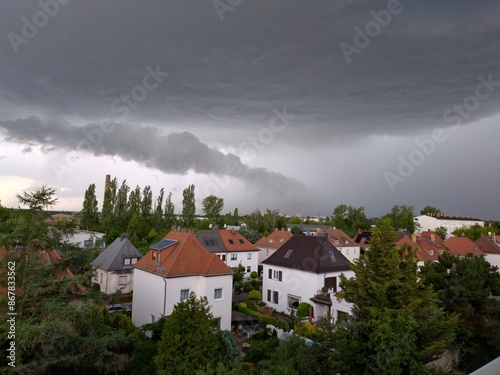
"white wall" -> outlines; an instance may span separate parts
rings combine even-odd
[[[358,259],[360,255],[360,246],[348,246],[344,247],[337,245],[333,245],[353,264],[354,260]]]
[[[499,267],[499,270],[496,272],[500,272],[500,259],[500,254],[485,254],[485,258],[492,266],[496,266]]]
[[[155,319],[159,319],[163,314],[167,316],[171,314],[176,304],[180,303],[181,290],[188,289],[189,293],[194,292],[197,297],[206,296],[210,306],[212,315],[216,318],[221,318],[221,329],[225,329],[230,330],[231,326],[232,279],[232,275],[206,277],[200,276],[193,276],[170,278],[165,278],[139,269],[135,269],[135,273],[132,318],[134,324],[138,326],[151,322],[151,314],[155,315]],[[219,300],[214,300],[214,288],[223,288],[223,298]]]
[[[317,320],[328,310],[321,305],[313,303],[310,298],[318,294],[322,294],[321,290],[324,285],[324,279],[327,277],[337,277],[337,283],[341,282],[339,278],[342,272],[338,272],[323,274],[319,274],[269,265],[264,265],[263,276],[263,287],[262,298],[269,306],[286,313],[290,313],[291,309],[288,306],[288,295],[299,297],[300,302],[306,302],[314,306],[315,315],[314,320]],[[342,311],[350,313],[352,305],[344,301],[338,301],[331,292],[332,310],[335,319],[337,311]],[[278,271],[282,271],[282,281],[273,279],[269,279],[269,269]],[[279,295],[278,304],[272,302],[272,291],[278,291]],[[354,271],[344,271],[344,275],[349,278],[354,276]],[[268,301],[268,290],[271,290],[271,302]],[[338,286],[337,290],[341,290]]]
[[[418,231],[434,230],[439,227],[443,227],[447,229],[447,236],[452,236],[452,232],[459,228],[464,227],[471,227],[477,225],[484,227],[484,221],[478,220],[470,220],[448,219],[444,219],[432,217],[425,215],[421,215],[414,218],[417,220],[421,227]]]
[[[139,327],[147,323],[151,323],[152,321],[151,315],[154,315],[156,321],[165,313],[164,309],[165,287],[163,278],[151,273],[135,268],[134,271],[134,290],[132,306],[132,320],[135,325]]]
[[[259,246],[258,247],[260,250],[258,254],[258,261],[259,265],[261,263],[268,258],[278,250],[276,248],[272,248]]]
[[[226,263],[230,268],[238,267],[239,264],[242,264],[245,268],[245,273],[244,277],[249,278],[252,271],[258,272],[259,255],[259,251],[250,251],[246,252],[242,251],[243,252],[228,252],[226,256]],[[236,254],[238,260],[231,260],[231,255]],[[250,266],[250,272],[246,271],[248,266]],[[251,254],[251,259],[248,259],[248,254]]]

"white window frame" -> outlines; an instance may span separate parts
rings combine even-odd
[[[120,276],[119,277],[119,284],[120,286],[127,285],[128,281],[126,280],[128,279],[126,275],[122,275]],[[125,280],[125,282],[122,281]]]
[[[232,262],[233,261],[237,261],[237,254],[233,253],[235,254],[231,254],[230,258]]]
[[[247,253],[247,260],[251,260],[252,258],[252,253]]]
[[[190,290],[191,289],[181,289],[180,292],[180,301],[183,301],[188,299],[189,298]]]
[[[223,288],[215,288],[214,291],[214,300],[222,300],[223,298]]]

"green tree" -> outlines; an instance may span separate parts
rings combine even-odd
[[[135,189],[130,191],[129,197],[128,200],[128,216],[131,217],[135,215],[139,215],[141,212],[141,190],[139,185],[137,185]]]
[[[434,230],[437,235],[443,240],[446,240],[447,236],[447,229],[445,227],[441,226]]]
[[[91,184],[85,192],[83,206],[80,216],[80,227],[89,230],[95,229],[99,222],[98,201],[95,192],[95,184]]]
[[[82,294],[83,286],[90,276],[88,273],[77,277],[68,277],[66,270],[72,266],[70,258],[57,263],[47,262],[47,252],[53,244],[47,229],[45,210],[57,202],[54,189],[44,186],[34,192],[18,195],[19,203],[29,209],[19,211],[10,234],[16,239],[17,249],[6,251],[0,265],[0,285],[7,285],[7,264],[15,264],[16,294],[16,369],[8,368],[3,355],[0,361],[0,373],[29,374],[86,374],[115,372],[127,365],[127,358],[136,337],[132,323],[123,319],[110,319],[107,310],[105,315],[94,305],[94,301],[86,294]],[[6,348],[10,341],[7,336],[9,329],[5,319],[0,324],[0,337],[2,348]],[[0,315],[6,316],[7,301],[0,302]]]
[[[212,224],[219,224],[220,220],[221,214],[220,214],[224,205],[224,201],[223,198],[218,197],[214,195],[206,196],[202,201],[203,210],[206,217]]]
[[[151,187],[148,185],[146,185],[143,190],[142,193],[142,198],[140,208],[140,212],[142,216],[145,220],[149,220],[152,214],[152,211],[153,199]]]
[[[165,322],[162,338],[158,344],[158,354],[155,359],[159,375],[189,375],[206,368],[216,368],[218,362],[225,362],[225,349],[218,321],[212,316],[206,297],[197,298],[193,291],[187,300],[179,302],[175,307],[170,317]]]
[[[468,238],[472,241],[475,241],[482,236],[486,236],[490,230],[490,228],[486,227],[482,227],[477,224],[474,225],[470,227],[463,227],[455,229],[452,233],[455,236],[464,236]]]
[[[500,356],[500,301],[490,296],[500,296],[500,275],[497,267],[493,267],[482,257],[474,256],[470,254],[465,257],[454,256],[445,251],[435,263],[427,262],[421,269],[421,275],[423,280],[427,285],[431,285],[437,292],[442,305],[447,312],[459,314],[459,322],[456,332],[456,342],[461,354],[462,361],[460,365],[461,369],[466,371],[471,372],[497,357]]]
[[[297,226],[293,226],[291,229],[291,233],[295,235],[304,235],[304,232],[302,228],[301,230],[301,228]]]
[[[152,226],[157,232],[164,231],[166,230],[165,225],[163,214],[164,213],[163,208],[164,192],[164,188],[161,188],[158,196],[156,200],[156,204],[155,209],[153,215],[153,222]]]
[[[421,215],[425,215],[441,213],[441,209],[440,211],[438,208],[428,205],[429,206],[425,206],[420,212]]]
[[[383,217],[391,219],[395,228],[401,229],[405,229],[414,234],[416,228],[416,224],[414,218],[413,206],[408,206],[404,205],[400,206],[396,205],[392,207],[391,212]]]
[[[115,222],[114,226],[122,232],[126,231],[128,225],[129,215],[129,202],[128,197],[130,189],[125,179],[118,190],[116,199],[116,203],[114,209],[114,214]]]
[[[106,232],[110,231],[114,223],[114,213],[116,200],[117,190],[117,179],[113,178],[110,182],[109,188],[105,191],[104,196],[103,205],[100,220],[101,228]]]
[[[349,205],[341,204],[334,209],[331,224],[337,228],[341,229],[348,235],[352,237],[357,233],[359,229],[369,229],[369,223],[364,211],[365,211],[365,207],[359,207],[357,208]]]
[[[395,236],[391,220],[383,219],[378,222],[371,241],[370,249],[351,265],[356,277],[349,279],[341,275],[341,296],[348,302],[353,303],[352,314],[346,323],[337,325],[336,336],[338,358],[343,370],[349,373],[388,374],[427,374],[425,364],[437,358],[444,353],[454,339],[454,331],[457,321],[456,315],[449,316],[439,307],[436,293],[419,279],[414,251],[409,246],[398,250],[394,243]]]
[[[172,228],[171,227],[176,225],[177,221],[175,215],[175,206],[173,202],[172,201],[172,194],[170,191],[169,194],[166,200],[165,206],[164,215],[165,226],[168,231]]]
[[[191,184],[187,188],[183,190],[182,212],[183,226],[187,228],[193,228],[195,224],[195,216],[196,210],[195,201],[196,203],[195,196],[195,185]]]

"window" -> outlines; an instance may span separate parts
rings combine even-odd
[[[279,295],[278,291],[273,291],[273,303],[278,304],[279,296]]]
[[[224,253],[221,257],[221,260],[225,262],[226,260],[226,256]]]
[[[92,248],[92,241],[90,240],[84,240],[84,249],[88,249]]]
[[[207,246],[211,246],[211,244],[209,240],[209,239],[204,238],[203,240],[206,247]]]
[[[289,258],[293,252],[293,249],[289,249],[285,255],[284,257],[287,258]]]
[[[337,278],[335,277],[329,277],[325,278],[325,283],[324,285],[330,289],[333,289],[333,292],[337,292]]]
[[[276,271],[276,269],[273,273],[273,279],[277,280],[282,281],[282,271]]]
[[[434,252],[433,250],[430,250],[429,253],[430,256],[433,256]]]
[[[243,239],[239,239],[239,243],[241,244],[245,244],[244,243]]]
[[[232,261],[236,261],[237,259],[237,254],[231,254],[231,259]]]
[[[158,252],[156,251],[152,251],[152,261],[155,262],[157,261]]]
[[[273,301],[271,299],[271,295],[272,291],[268,289],[267,292],[267,301],[269,302]]]
[[[215,289],[214,290],[214,298],[215,300],[219,300],[222,299],[222,288],[217,288]]]
[[[251,260],[252,258],[252,253],[247,253],[247,260]]]
[[[189,295],[189,289],[184,289],[180,291],[180,299],[181,301],[186,300],[188,299]]]
[[[132,264],[136,264],[137,260],[137,258],[131,258],[131,262]]]
[[[279,243],[283,243],[284,241],[283,237],[282,239],[279,240]]]
[[[251,266],[247,266],[246,268],[246,272],[249,273],[251,272]]]
[[[130,265],[131,263],[131,258],[125,258],[124,261],[124,265]]]
[[[296,309],[300,303],[300,297],[297,297],[292,295],[288,295],[287,302],[287,306],[292,309]]]
[[[119,276],[119,285],[126,285],[127,283],[127,276]]]
[[[212,246],[216,246],[218,245],[218,241],[214,239],[210,239],[210,242]]]
[[[234,244],[234,241],[231,239],[230,239],[228,241],[230,244]]]
[[[103,273],[100,273],[100,281],[102,284],[103,280]]]

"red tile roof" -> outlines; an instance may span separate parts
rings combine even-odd
[[[451,237],[444,241],[444,245],[449,249],[451,254],[455,255],[464,256],[470,253],[476,255],[483,255],[483,253],[476,244],[466,237]]]
[[[266,237],[263,237],[254,244],[258,247],[263,247],[277,249],[284,245],[284,243],[290,239],[294,235],[287,230],[276,230],[270,234]]]
[[[165,235],[164,240],[178,241],[160,250],[149,250],[148,253],[135,264],[135,268],[140,269],[154,273],[163,277],[173,277],[194,275],[211,276],[216,275],[231,274],[234,272],[227,265],[214,254],[207,251],[198,241],[192,233],[180,232],[172,232]],[[154,254],[159,261],[153,261]]]
[[[436,232],[429,230],[419,233],[422,238],[430,239],[431,241],[433,237],[435,242],[439,244],[442,244],[444,241]]]
[[[500,254],[500,240],[495,237],[483,236],[478,239],[474,242],[483,253],[492,254]]]
[[[437,261],[440,254],[445,251],[444,247],[439,244],[438,243],[425,238],[416,238],[415,241],[411,238],[406,236],[396,242],[396,246],[401,247],[405,244],[409,245],[416,251],[416,255],[419,261],[423,262],[428,261]]]
[[[328,234],[328,238],[331,243],[335,246],[342,247],[359,247],[360,245],[355,242],[344,232],[340,229],[327,229],[325,230],[320,230],[316,233],[314,235],[318,236],[318,232],[324,232]]]
[[[228,252],[249,251],[260,251],[260,249],[258,248],[244,237],[238,232],[233,229],[229,230],[223,229],[219,229],[218,231],[224,245]]]

